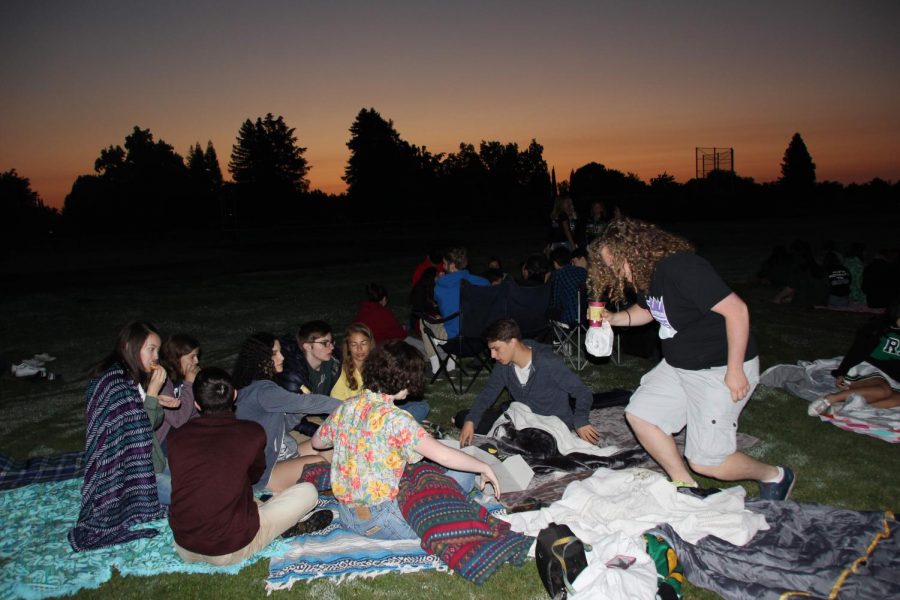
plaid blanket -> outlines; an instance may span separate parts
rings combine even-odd
[[[22,461],[18,461],[4,454],[0,454],[0,490],[12,489],[35,483],[58,481],[74,478],[82,475],[84,471],[84,454],[81,450],[53,456],[37,457]]]

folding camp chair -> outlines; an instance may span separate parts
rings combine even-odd
[[[523,339],[530,339],[543,343],[548,342],[551,332],[550,321],[548,317],[551,297],[550,284],[535,286],[521,286],[513,281],[504,282],[508,287],[508,312],[504,316],[515,320],[521,330]]]
[[[442,374],[446,377],[455,393],[459,395],[467,393],[477,377],[483,370],[492,368],[489,350],[480,335],[489,324],[507,314],[506,291],[503,286],[476,286],[463,281],[460,290],[460,311],[444,318],[436,319],[420,314],[423,330],[431,343],[437,350],[439,367],[431,379],[431,384]],[[459,318],[459,335],[454,338],[447,338],[438,334],[434,327],[437,323],[441,324]],[[452,373],[447,371],[447,364],[451,358],[456,363],[457,369]]]
[[[558,320],[550,319],[553,337],[552,344],[555,352],[563,357],[575,371],[581,371],[588,363],[587,357],[584,351],[584,336],[587,330],[587,325],[584,321],[584,310],[586,295],[585,290],[579,290],[576,301],[578,321],[572,323],[568,323]]]

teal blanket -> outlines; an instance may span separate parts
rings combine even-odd
[[[259,554],[238,565],[227,567],[214,567],[203,564],[183,563],[174,550],[172,533],[165,519],[149,522],[142,526],[157,529],[160,533],[156,537],[140,539],[111,547],[75,553],[65,537],[77,520],[81,498],[82,478],[59,482],[42,483],[0,492],[0,525],[4,534],[0,540],[0,598],[43,598],[73,594],[83,588],[97,588],[111,578],[113,567],[124,576],[144,576],[178,572],[187,573],[236,573],[258,559],[283,554],[291,547],[287,541],[277,540]]]

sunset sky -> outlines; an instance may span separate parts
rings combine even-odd
[[[76,176],[90,173],[102,147],[123,143],[134,125],[146,128],[184,156],[192,143],[213,140],[224,174],[240,123],[270,113],[283,116],[307,151],[311,185],[327,192],[342,192],[350,125],[361,108],[373,107],[394,123],[402,138],[435,152],[455,152],[460,142],[518,142],[522,148],[536,137],[560,179],[590,160],[649,179],[666,170],[682,182],[694,176],[694,146],[734,146],[736,172],[763,182],[778,178],[782,155],[793,133],[800,131],[817,165],[817,179],[864,182],[876,177],[900,180],[900,3],[895,1],[625,2],[256,2],[46,2],[4,2],[0,36],[0,171],[16,168],[49,205],[60,207]]]

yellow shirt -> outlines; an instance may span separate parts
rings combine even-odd
[[[356,383],[356,389],[351,390],[349,386],[349,381],[345,372],[342,368],[341,374],[331,391],[329,396],[343,401],[363,393],[364,389],[361,375],[357,369],[353,369],[353,377]]]

